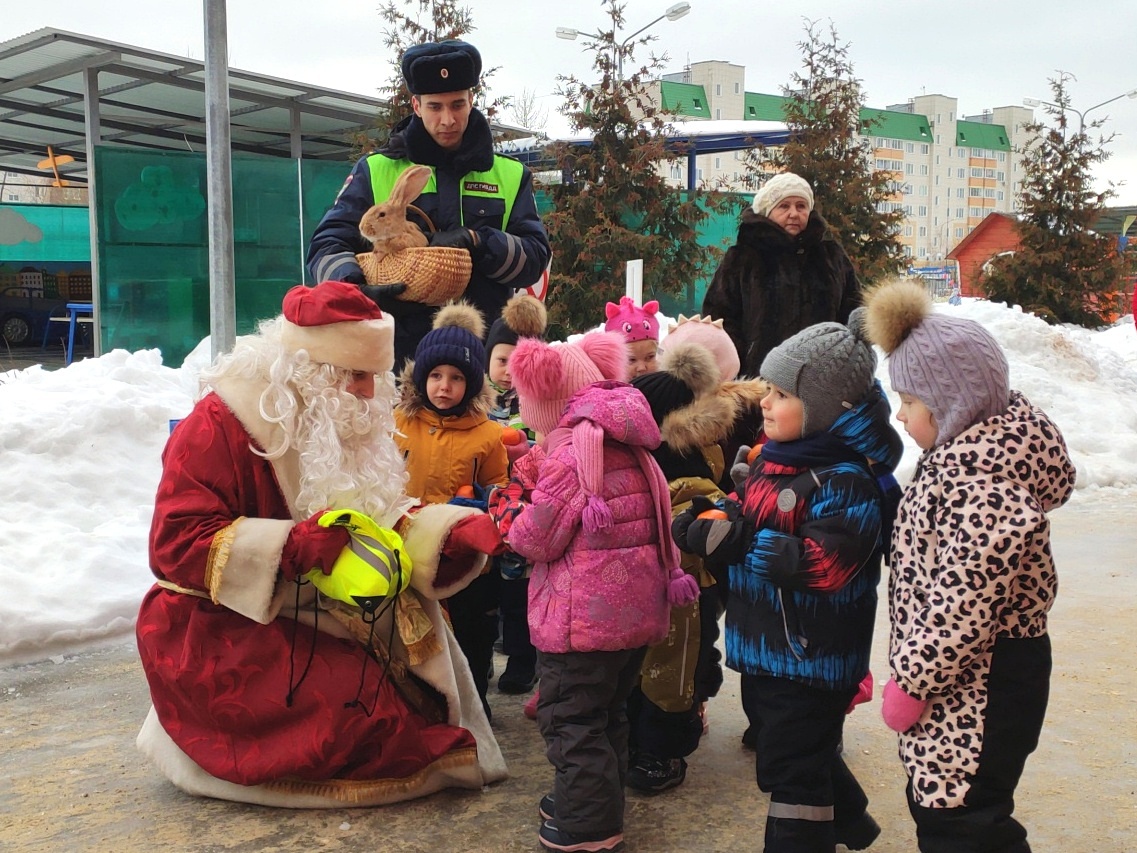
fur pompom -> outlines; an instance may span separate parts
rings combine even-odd
[[[891,354],[924,319],[932,313],[933,305],[924,283],[910,278],[896,277],[887,279],[876,285],[865,294],[864,301],[865,308],[863,324],[867,339],[882,348],[886,354]]]
[[[509,299],[502,310],[502,318],[507,326],[520,337],[531,337],[540,338],[544,336],[547,326],[547,310],[543,302],[526,292],[521,292]]]
[[[485,334],[485,323],[481,312],[472,305],[464,301],[448,303],[439,309],[433,321],[432,328],[437,329],[449,326],[456,326],[467,330],[477,337],[484,338]]]
[[[628,381],[628,349],[623,335],[615,332],[591,332],[584,335],[574,343],[586,354],[606,380]]]
[[[659,360],[659,369],[672,375],[689,388],[696,397],[714,391],[720,383],[718,367],[711,352],[701,344],[690,342],[682,342],[665,351]]]
[[[519,395],[536,400],[558,397],[560,388],[563,383],[563,364],[559,355],[552,346],[534,338],[521,338],[509,359],[509,365],[514,385],[518,390]]]

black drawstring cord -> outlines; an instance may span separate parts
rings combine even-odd
[[[362,620],[370,626],[366,647],[369,652],[363,659],[359,683],[355,698],[343,704],[345,708],[359,707],[367,717],[371,717],[377,705],[382,686],[390,670],[390,657],[385,662],[379,660],[379,651],[374,648],[373,641],[376,624],[387,610],[392,610],[391,623],[387,646],[389,652],[393,649],[396,625],[394,610],[397,605],[399,595],[403,589],[402,583],[401,560],[399,549],[395,549],[393,553],[395,558],[395,569],[392,580],[395,585],[395,594],[384,603],[371,611],[364,610]],[[377,682],[372,701],[369,708],[363,705],[360,700],[362,693],[368,661],[373,654],[378,662],[387,664]]]
[[[299,624],[300,598],[300,590],[302,586],[309,582],[298,574],[294,579],[295,587],[294,620],[291,634],[289,668],[289,688],[286,698],[286,706],[292,708],[294,694],[305,680],[314,657],[314,651],[318,634],[318,601],[314,611],[313,634],[308,657],[306,663],[298,681],[293,685],[295,649]]]

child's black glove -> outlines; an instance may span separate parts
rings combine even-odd
[[[672,528],[673,538],[680,549],[701,557],[719,560],[735,561],[743,555],[750,537],[747,532],[749,525],[742,513],[740,503],[724,498],[718,507],[705,496],[697,496],[692,501],[691,506],[674,519]]]

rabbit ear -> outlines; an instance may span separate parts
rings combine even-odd
[[[403,171],[396,181],[387,200],[390,203],[402,206],[408,205],[418,197],[426,186],[432,175],[432,171],[430,167],[422,165],[414,165]]]

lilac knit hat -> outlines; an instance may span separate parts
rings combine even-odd
[[[866,296],[867,328],[870,339],[881,346],[888,355],[890,381],[894,392],[910,394],[924,403],[934,416],[938,429],[936,445],[944,444],[975,424],[1006,412],[1010,399],[1009,366],[996,339],[978,323],[970,319],[937,313],[924,285],[907,279],[892,279],[876,287]]]
[[[630,297],[623,296],[618,305],[608,302],[605,307],[606,321],[604,328],[605,332],[620,332],[627,343],[634,343],[643,340],[659,341],[659,323],[656,317],[659,306],[658,301],[652,300],[644,304],[642,308],[636,305]]]

